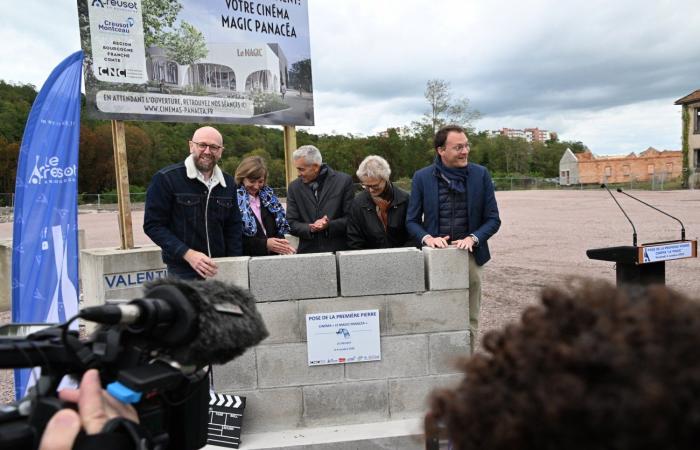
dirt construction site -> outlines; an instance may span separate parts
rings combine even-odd
[[[482,304],[480,334],[517,320],[525,307],[537,303],[539,292],[543,286],[561,284],[568,276],[576,276],[600,278],[615,282],[615,266],[613,262],[591,260],[586,257],[586,249],[632,244],[632,227],[609,195],[602,189],[590,190],[556,190],[500,191],[496,193],[502,224],[499,232],[489,240],[492,258],[485,266],[482,282]],[[700,238],[700,190],[679,191],[629,191],[635,196],[680,219],[685,226],[687,239]],[[618,199],[636,227],[639,244],[680,239],[682,226],[676,221],[616,192]],[[120,240],[116,212],[93,212],[81,210],[78,228],[85,229],[87,248],[118,247]],[[696,298],[700,298],[700,258],[692,258],[666,262],[666,282],[668,286]],[[132,213],[135,246],[152,244],[142,231],[143,212],[137,210]],[[12,223],[0,223],[0,239],[11,238]],[[7,378],[1,376],[3,391],[8,390]],[[9,313],[2,313],[0,323],[9,321]]]

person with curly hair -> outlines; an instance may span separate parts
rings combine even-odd
[[[645,288],[619,289],[600,281],[581,280],[569,283],[568,289],[546,288],[542,294],[542,304],[525,310],[520,322],[486,335],[482,344],[486,351],[460,362],[466,376],[455,389],[438,391],[432,396],[430,414],[444,424],[455,450],[603,449],[618,450],[655,449],[697,449],[700,443],[700,303],[660,285]]]

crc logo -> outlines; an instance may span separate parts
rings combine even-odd
[[[62,183],[70,180],[64,180],[72,178],[74,182],[77,173],[77,169],[76,165],[64,167],[60,166],[60,159],[56,156],[45,158],[43,165],[39,163],[40,156],[36,156],[35,166],[28,180],[28,184],[36,185],[44,183]]]
[[[138,2],[131,0],[92,0],[91,7],[114,8],[134,10],[138,10]]]
[[[101,75],[113,77],[127,77],[127,73],[126,69],[111,68],[103,67],[98,67],[98,73]]]

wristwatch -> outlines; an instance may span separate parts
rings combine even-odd
[[[468,237],[472,238],[473,242],[474,240],[474,245],[477,246],[479,245],[479,240],[474,234],[470,234]]]

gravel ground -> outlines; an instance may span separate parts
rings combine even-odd
[[[586,249],[631,244],[631,227],[607,193],[600,190],[549,190],[545,191],[512,191],[496,192],[503,224],[499,232],[489,242],[493,259],[485,267],[482,284],[483,288],[481,319],[481,333],[501,327],[507,323],[515,321],[527,306],[537,303],[540,289],[544,286],[561,283],[568,275],[603,278],[615,283],[614,263],[589,260],[585,254]],[[631,191],[632,194],[684,221],[688,238],[697,239],[700,234],[700,191]],[[678,223],[628,198],[623,197],[619,200],[636,225],[640,243],[680,239],[680,227]],[[113,212],[80,213],[78,226],[86,230],[87,247],[119,247],[117,214]],[[695,298],[700,291],[700,259],[686,259],[667,263],[667,285]],[[132,216],[135,246],[151,243],[142,231],[143,211],[134,211]],[[8,402],[12,395],[11,371],[0,371],[0,403]],[[0,239],[11,237],[12,223],[0,224]],[[0,313],[0,324],[9,321],[9,313]]]

